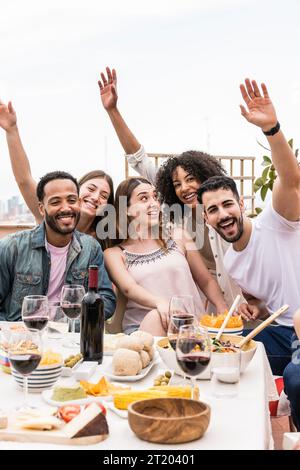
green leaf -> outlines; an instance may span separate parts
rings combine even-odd
[[[275,180],[277,176],[276,171],[271,169],[269,172],[269,179],[271,180]]]
[[[271,164],[272,164],[271,158],[265,155],[264,157],[263,155],[263,159],[264,163]]]
[[[289,146],[293,149],[293,138],[288,141]]]
[[[263,181],[263,184],[265,184],[267,180],[269,171],[269,167],[268,167],[266,168],[265,168],[262,174],[262,177],[261,177]]]
[[[299,149],[296,149],[295,154],[296,158],[298,158]]]
[[[258,207],[254,209],[256,210],[255,211],[257,215],[261,213],[263,210],[263,209]]]
[[[269,190],[269,186],[268,185],[264,185],[263,187],[262,185],[260,196],[261,194],[261,198],[263,202],[264,201],[266,197],[267,191]]]
[[[273,188],[274,182],[276,180],[269,180],[268,185],[269,188],[272,192]]]

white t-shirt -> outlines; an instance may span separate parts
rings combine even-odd
[[[45,246],[51,258],[51,263],[50,276],[47,295],[49,301],[53,301],[55,302],[60,301],[60,296],[62,288],[64,284],[66,265],[68,252],[70,243],[63,247],[56,247],[50,244],[46,241]]]
[[[232,244],[224,256],[224,265],[229,275],[239,284],[243,291],[265,302],[270,315],[286,303],[290,306],[289,310],[277,319],[277,323],[288,326],[293,326],[293,315],[300,306],[300,221],[294,222],[288,221],[277,213],[270,203],[258,217],[252,220],[252,231],[250,239],[245,249],[241,251],[234,251]]]

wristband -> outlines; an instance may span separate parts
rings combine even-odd
[[[267,136],[272,136],[277,133],[280,129],[280,124],[277,120],[277,125],[276,123],[275,127],[271,128],[270,130],[265,132],[264,130],[263,133]]]

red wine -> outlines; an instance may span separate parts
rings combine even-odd
[[[44,329],[46,326],[48,322],[48,318],[46,317],[38,317],[32,316],[34,317],[27,317],[23,318],[23,321],[25,325],[28,329],[36,329],[40,331]]]
[[[180,327],[186,325],[193,325],[195,317],[191,314],[187,313],[177,314],[178,313],[174,314],[173,314],[171,318],[173,323],[178,330],[179,330]]]
[[[39,354],[15,354],[17,355],[10,356],[9,359],[12,366],[16,371],[23,375],[28,375],[35,370],[38,366],[41,359],[41,355]]]
[[[84,360],[89,361],[96,361],[102,364],[103,356],[104,318],[105,320],[104,307],[104,303],[98,292],[98,266],[89,266],[89,286],[88,291],[83,298],[82,303],[81,328],[80,341],[80,349]]]
[[[62,303],[61,307],[64,313],[67,317],[71,319],[75,319],[78,318],[81,312],[81,304],[66,304]]]
[[[189,356],[183,356],[179,358],[177,355],[177,361],[184,373],[191,376],[195,376],[199,374],[208,366],[210,359],[209,357],[205,356],[198,356],[193,355]]]

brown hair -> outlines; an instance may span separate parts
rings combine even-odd
[[[127,212],[125,213],[121,210],[120,205],[120,197],[122,196],[127,198],[127,207],[129,207],[132,194],[135,188],[144,183],[153,186],[148,180],[142,177],[130,177],[120,183],[116,191],[115,200],[116,222],[116,230],[117,238],[113,244],[117,245],[124,241],[128,238],[128,228],[130,221]],[[161,221],[161,216],[160,218],[159,237],[158,242],[162,247],[166,248],[166,243],[163,237],[163,233]],[[121,232],[121,226],[125,227],[126,224],[126,234]],[[125,219],[126,217],[126,223],[124,219]]]
[[[96,178],[101,179],[105,179],[109,185],[110,189],[110,194],[108,198],[107,203],[108,204],[114,205],[114,188],[112,178],[108,174],[101,170],[94,170],[89,172],[84,175],[78,180],[79,188],[85,183],[92,179]],[[112,246],[111,240],[107,238],[103,240],[98,238],[96,234],[96,237],[101,246],[103,251],[107,248]],[[97,233],[97,224],[102,220],[103,216],[96,215],[93,222],[91,227],[91,231]]]

